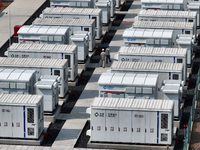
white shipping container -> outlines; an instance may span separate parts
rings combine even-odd
[[[130,47],[147,47],[145,46],[154,47],[167,47],[169,48],[174,47],[173,36],[173,30],[169,30],[149,29],[142,29],[128,28],[127,30],[126,28],[122,36],[124,41],[125,46]]]
[[[21,43],[38,43],[55,44],[67,44],[70,42],[68,41],[70,34],[71,36],[71,32],[69,27],[51,26],[42,26],[28,25],[24,25],[19,29],[17,33],[18,35],[18,42]]]
[[[195,39],[194,39],[195,37],[191,35],[180,34],[176,40],[176,41],[178,48],[187,48],[187,64],[191,65],[192,63],[193,50],[194,44]]]
[[[37,81],[36,76],[36,72],[35,70],[31,70],[13,69],[0,69],[0,93],[10,93],[15,94],[13,93],[24,94],[33,94],[35,93],[34,86],[35,82]]]
[[[154,144],[164,144],[170,145],[172,144],[173,130],[173,110],[174,102],[170,100],[159,100],[149,99],[151,100],[143,99],[109,98],[96,98],[90,108],[87,109],[87,113],[90,113],[90,126],[91,136],[90,140],[93,142],[106,142],[129,143]]]
[[[156,10],[141,10],[138,14],[138,20],[141,21],[163,21],[180,22],[194,22],[195,27],[194,30],[196,30],[196,26],[199,26],[199,22],[197,22],[197,12],[189,11],[172,11]]]
[[[43,95],[44,107],[43,107],[45,112],[53,112],[56,107],[58,104],[58,99],[59,91],[58,82],[52,81],[38,81],[35,85],[36,90],[36,94],[39,95]]]
[[[168,80],[166,79],[173,80],[179,80],[184,81],[185,84],[186,82],[186,74],[184,74],[183,63],[173,63],[155,62],[129,62],[115,61],[111,66],[111,72],[114,73],[119,72],[125,73],[129,73],[148,74],[157,74],[159,75],[158,86],[159,88],[161,85],[163,80]]]
[[[33,25],[46,26],[66,26],[71,28],[72,33],[74,33],[76,31],[88,31],[89,39],[89,51],[93,51],[93,50],[95,46],[95,20],[93,19],[77,19],[59,18],[36,18],[36,19],[33,23]]]
[[[103,10],[102,11],[102,23],[106,25],[110,22],[110,4],[111,6],[110,1],[99,1],[95,3],[95,8]]]
[[[99,87],[99,96],[102,97],[124,98],[140,98],[153,99],[157,99],[157,92],[158,88],[157,87],[158,79],[158,75],[156,74],[143,74],[123,73],[114,73],[106,72],[101,75],[98,81]]]
[[[94,0],[50,0],[50,7],[66,7],[81,8],[94,8]]]
[[[186,10],[186,1],[182,0],[164,0],[166,1],[160,0],[153,0],[155,1],[149,0],[141,0],[141,8],[144,9],[149,10],[147,9],[163,10],[177,10],[182,11]]]
[[[20,43],[13,43],[8,49],[5,53],[6,56],[14,58],[39,58],[58,59],[67,59],[68,61],[68,79],[69,81],[73,81],[76,79],[78,72],[78,64],[77,57],[78,59],[77,50],[77,46],[75,45],[63,45],[57,44],[59,45],[53,44],[38,44],[32,43],[34,44]]]
[[[184,74],[188,73],[187,72],[187,49],[185,48],[164,48],[146,47],[121,47],[118,53],[118,60],[121,61],[140,62],[156,62],[175,63],[183,63],[184,67]],[[189,66],[189,63],[188,64]]]
[[[44,129],[43,108],[43,96],[39,95],[33,95],[13,94],[0,94],[0,112],[1,110],[0,117],[0,125],[1,123],[0,130],[0,137],[3,138],[15,138],[34,139],[38,139],[41,135]]]
[[[60,88],[60,92],[59,97],[64,97],[68,90],[68,60],[64,59],[60,60],[61,59],[52,59],[34,58],[14,58],[0,57],[0,68],[12,68],[16,69],[17,68],[24,69],[37,70],[36,74],[36,78],[38,78],[42,75],[56,75],[61,76]]]
[[[45,8],[42,13],[42,18],[61,18],[78,19],[94,19],[95,21],[95,34],[96,39],[100,39],[102,35],[102,10],[100,9],[82,8]]]
[[[181,34],[194,35],[196,40],[196,36],[197,34],[195,29],[194,31],[194,22],[176,22],[160,21],[136,21],[134,22],[132,27],[134,28],[151,29],[166,29],[173,30],[173,41],[175,41],[177,37],[177,35]],[[174,44],[176,44],[175,42]]]
[[[190,11],[193,11],[197,13],[197,26],[199,26],[200,16],[200,1],[189,1],[187,5],[187,9]]]
[[[109,7],[110,13],[110,17],[114,17],[115,13],[116,1],[117,0],[96,0],[96,2],[110,2],[110,7],[109,5],[110,9]]]

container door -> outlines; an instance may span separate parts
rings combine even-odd
[[[137,111],[133,111],[132,114],[132,142],[135,143],[145,143],[145,122],[146,124],[145,117],[146,113],[145,112]]]
[[[91,114],[91,141],[105,141],[105,110],[100,110],[102,109],[98,110],[92,109]]]
[[[2,106],[0,111],[1,123],[1,128],[0,132],[2,137],[12,137],[12,116],[11,107],[9,106]]]
[[[160,130],[159,139],[159,144],[171,144],[171,129],[172,131],[171,127],[170,129],[172,122],[169,121],[172,121],[170,117],[170,114],[168,113],[163,113],[165,112],[161,113],[160,112],[159,119],[160,117],[159,122],[160,120],[159,125]]]
[[[34,138],[36,134],[36,129],[35,131],[36,123],[35,119],[36,115],[35,108],[31,107],[29,107],[24,110],[26,110],[25,113],[26,122],[25,120],[26,124],[25,122],[26,133],[26,137],[29,138]]]
[[[160,122],[158,121],[157,120],[157,112],[147,112],[146,115],[146,125],[145,123],[146,127],[145,129],[146,133],[146,143],[156,144],[157,142],[157,134],[159,129],[158,128],[158,124],[156,124]]]
[[[119,120],[118,118],[119,130],[118,128],[119,132],[119,142],[123,142],[127,143],[126,142],[130,143],[132,142],[131,137],[132,133],[131,126],[131,111],[119,111]]]
[[[114,110],[106,110],[106,141],[109,142],[118,142],[118,111]]]
[[[12,137],[24,138],[25,137],[24,135],[25,131],[24,124],[25,118],[24,114],[23,107],[13,107],[12,110],[12,124],[13,122],[12,127],[13,125],[12,131],[13,135]]]

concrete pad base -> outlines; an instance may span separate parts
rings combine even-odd
[[[57,110],[54,110],[53,114],[45,114],[44,112],[44,121],[49,122],[55,123],[53,122],[55,122],[57,117],[59,114],[61,110],[61,106],[58,105],[56,109]]]
[[[76,86],[78,82],[78,78],[76,78],[73,82],[71,81],[68,82],[68,86]]]
[[[8,138],[10,139],[3,138],[5,139],[1,138],[0,140],[0,144],[16,145],[23,145],[36,146],[40,146],[44,139],[44,135],[42,135],[38,138],[40,139],[15,139],[17,138],[13,139]]]
[[[89,56],[84,64],[78,64],[78,69],[81,69],[85,71],[86,70],[88,66],[90,61],[90,57]]]
[[[174,127],[179,128],[180,128],[180,120],[174,120]]]
[[[124,149],[139,150],[174,150],[175,144],[175,142],[172,142],[174,143],[170,146],[166,145],[147,145],[131,144],[123,144],[107,143],[92,143],[90,140],[87,144],[87,147],[90,148],[106,149]]]

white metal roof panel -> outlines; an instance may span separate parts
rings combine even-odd
[[[147,75],[148,74],[137,74],[135,77],[135,79],[133,83],[134,84],[139,85],[143,85],[145,82]]]
[[[105,84],[110,83],[112,78],[114,74],[115,73],[102,73],[102,74],[99,79],[98,82],[100,84]]]
[[[122,79],[122,84],[127,84],[125,85],[131,84],[129,85],[133,84],[133,82],[135,79],[136,74],[131,74],[127,73],[126,75],[125,73],[123,80]]]
[[[24,106],[37,106],[39,102],[43,99],[43,96],[41,95],[33,95],[17,94],[0,94],[0,105],[4,105],[7,106],[5,105],[13,106],[11,105]]]
[[[112,84],[121,84],[124,77],[124,74],[119,73],[115,73],[112,78],[111,81]]]
[[[136,110],[153,111],[163,110],[168,111],[172,111],[174,103],[173,100],[169,100],[151,99],[134,99],[116,98],[105,98],[95,97],[95,98],[92,105],[91,106],[92,108],[107,109],[113,109],[120,110],[118,109],[125,110]]]

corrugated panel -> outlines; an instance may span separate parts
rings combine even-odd
[[[3,105],[7,105],[11,106],[14,105],[25,106],[23,105],[28,106],[33,106],[33,105],[35,106],[41,101],[43,96],[39,95],[33,95],[17,94],[0,94],[0,104]]]

